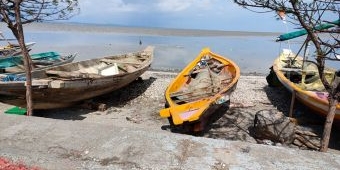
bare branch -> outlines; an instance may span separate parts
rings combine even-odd
[[[70,18],[79,13],[78,0],[26,0],[20,2],[21,22],[25,24],[33,22],[49,21],[56,20],[65,20]],[[4,0],[0,2],[1,8],[3,12],[1,14],[0,19],[7,20],[7,24],[10,20],[15,26],[16,21],[14,15],[14,9],[13,7],[14,1],[4,1]]]

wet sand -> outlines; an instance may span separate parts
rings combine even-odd
[[[35,30],[44,31],[69,31],[73,32],[106,33],[121,33],[141,35],[169,36],[192,36],[196,37],[203,36],[276,36],[282,33],[274,32],[255,32],[235,31],[213,30],[186,29],[179,29],[157,28],[130,27],[121,26],[107,25],[101,25],[73,23],[31,23],[23,27],[27,31],[37,31]]]

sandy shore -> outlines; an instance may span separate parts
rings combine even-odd
[[[54,119],[70,120],[106,124],[113,124],[128,127],[140,127],[148,129],[163,129],[167,130],[168,121],[159,117],[159,110],[164,107],[164,92],[167,86],[176,75],[177,73],[153,71],[148,71],[142,75],[142,81],[136,81],[120,90],[92,99],[93,102],[106,104],[109,108],[105,111],[99,111],[86,109],[81,105],[69,108],[35,112],[35,116],[37,116]],[[280,111],[287,115],[290,103],[290,94],[283,89],[269,88],[264,76],[241,76],[236,89],[231,97],[231,106],[229,110],[226,110],[222,117],[209,126],[208,131],[202,136],[209,138],[233,140],[238,140],[256,143],[256,140],[250,135],[249,128],[253,125],[254,115],[261,110],[267,110]],[[323,121],[297,102],[295,116],[301,123],[299,127],[311,131],[321,136]],[[340,144],[339,136],[334,133],[330,147],[339,150]],[[0,112],[3,112],[13,106],[0,103]]]

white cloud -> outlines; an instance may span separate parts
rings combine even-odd
[[[258,20],[274,22],[273,14],[257,14],[244,9],[229,0],[79,0],[79,5],[81,10],[80,14],[72,18],[70,21],[74,22],[95,23],[114,24],[138,26],[164,27],[179,28],[193,28],[216,29],[232,29],[237,30],[236,27],[240,27],[238,29],[249,29],[262,26],[258,24]]]
[[[190,8],[195,8],[199,10],[204,10],[211,9],[215,0],[158,0],[156,4],[155,5],[158,10],[164,12],[175,12],[184,11]]]
[[[132,12],[138,10],[139,6],[138,4],[131,3],[127,3],[122,0],[99,0],[93,1],[95,0],[80,0],[79,2],[82,13],[91,14],[95,14],[106,13],[106,14],[122,12]]]
[[[192,12],[196,11],[216,9],[222,3],[227,0],[156,0],[158,1],[150,0],[137,0],[139,1],[133,0],[79,0],[80,9],[83,15],[95,15],[95,14],[99,15],[103,13],[107,14],[122,13],[135,12],[139,11],[158,12],[166,13],[179,12],[187,12],[191,11]]]
[[[186,9],[191,6],[192,2],[191,0],[190,1],[180,0],[160,0],[156,5],[157,9],[164,12],[175,12],[182,11]]]

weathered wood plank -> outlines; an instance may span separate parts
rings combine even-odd
[[[48,70],[47,69],[46,74],[51,75],[57,75],[58,77],[67,78],[98,78],[102,77],[101,75],[88,73],[80,73],[70,72],[62,71],[52,70]]]

